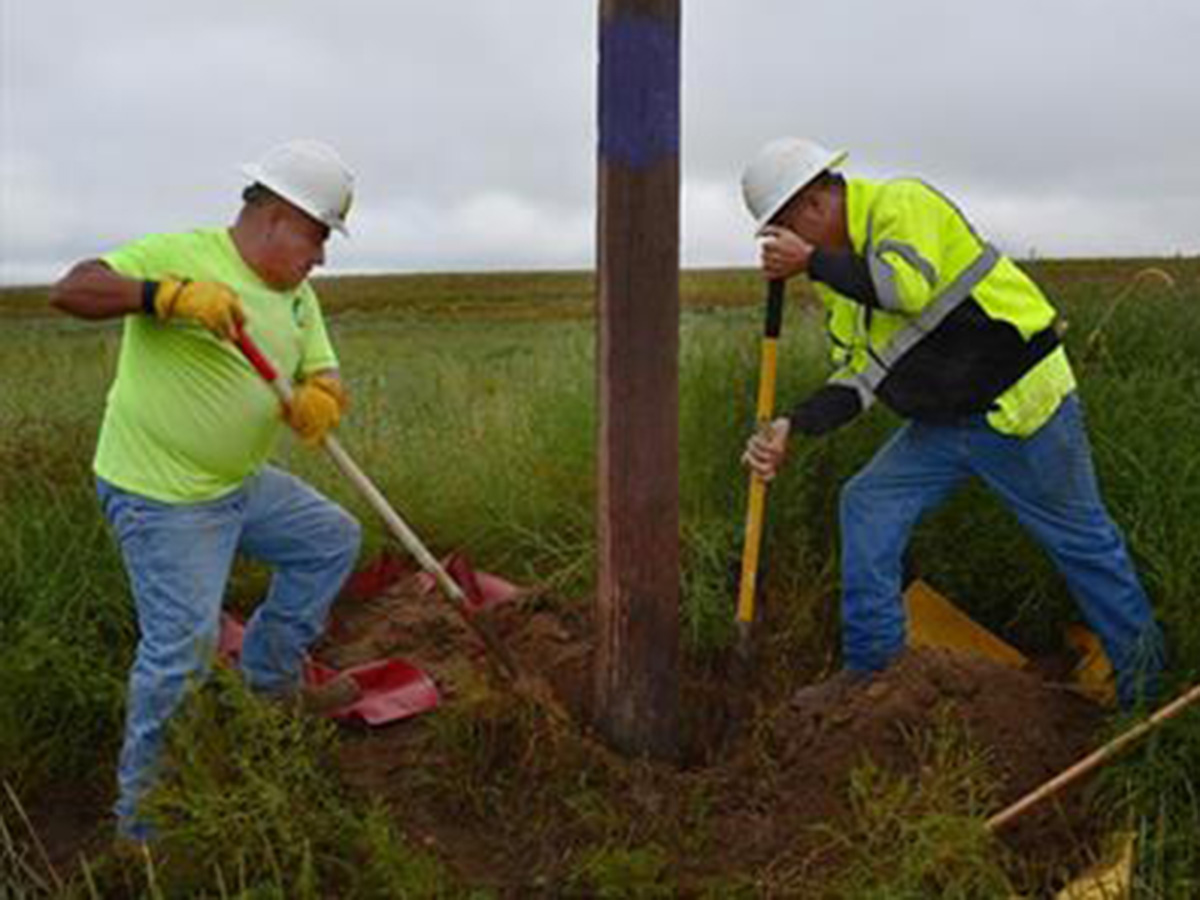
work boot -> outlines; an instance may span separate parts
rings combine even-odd
[[[352,704],[362,698],[362,690],[353,677],[345,673],[340,673],[331,679],[318,685],[305,685],[299,692],[299,708],[304,712],[315,715],[328,715]]]
[[[350,674],[340,673],[319,684],[306,683],[297,689],[284,692],[265,692],[258,694],[262,699],[289,714],[328,715],[354,703],[362,697],[362,690]]]
[[[814,717],[831,716],[859,689],[867,685],[872,679],[873,673],[847,669],[843,669],[824,681],[801,687],[790,697],[789,706],[795,712],[805,716]]]

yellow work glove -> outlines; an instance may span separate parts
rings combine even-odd
[[[291,400],[284,406],[283,417],[305,443],[318,444],[330,430],[336,427],[349,405],[348,394],[337,377],[319,374],[304,379],[295,386]]]
[[[245,322],[246,315],[241,299],[231,288],[219,282],[179,280],[168,278],[158,282],[153,294],[153,307],[155,315],[161,319],[187,319],[200,324],[220,338],[233,340],[237,326]]]

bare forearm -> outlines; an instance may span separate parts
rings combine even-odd
[[[77,264],[51,288],[50,302],[55,308],[75,317],[96,320],[113,318],[142,311],[143,282],[120,275],[99,260],[89,260]]]

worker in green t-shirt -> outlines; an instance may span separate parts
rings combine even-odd
[[[332,229],[344,233],[354,178],[333,149],[314,141],[292,141],[270,151],[256,164],[243,167],[249,183],[233,227],[153,235],[74,266],[52,289],[51,303],[70,315],[86,319],[125,318],[117,373],[108,397],[94,462],[100,504],[121,549],[135,602],[140,638],[130,677],[125,738],[118,771],[117,828],[121,837],[144,842],[155,833],[139,806],[155,777],[166,721],[178,707],[188,686],[204,678],[218,639],[223,594],[236,553],[263,561],[274,569],[268,594],[246,625],[240,668],[250,688],[273,697],[301,694],[303,656],[322,631],[329,607],[353,565],[360,545],[360,525],[349,514],[296,477],[267,463],[285,421],[308,443],[319,443],[346,410],[347,396],[308,274],[325,260],[325,245]],[[242,326],[295,383],[294,397],[284,409],[230,340]]]

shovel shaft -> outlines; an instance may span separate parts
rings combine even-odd
[[[464,620],[483,642],[490,653],[501,665],[506,675],[515,679],[520,675],[512,656],[491,630],[469,613],[466,594],[353,459],[333,434],[322,437],[322,446],[335,465],[354,486],[385,523],[390,531],[416,560],[421,567],[434,578],[441,591],[458,609]],[[239,329],[236,343],[245,357],[283,403],[290,402],[293,392],[290,384],[279,373],[244,330]]]
[[[736,618],[741,636],[745,638],[754,619],[755,601],[766,499],[767,482],[752,472],[749,484],[747,513]],[[761,347],[760,371],[756,409],[756,418],[759,429],[768,428],[773,415],[776,387],[778,337],[781,331],[784,295],[784,282],[780,280],[769,281],[765,326]]]
[[[750,475],[748,503],[740,577],[739,593],[736,618],[739,625],[749,626],[754,620],[755,601],[766,497],[766,483],[756,475]]]
[[[469,612],[467,595],[352,458],[335,436],[329,434],[323,440],[324,449],[340,471],[355,487],[373,509],[383,520],[389,530],[415,559],[422,568],[434,578],[443,595],[455,605],[466,623],[484,644],[491,655],[501,666],[506,676],[516,679],[519,675],[518,668],[507,648],[484,622]]]
[[[1126,747],[1200,699],[1200,683],[1187,690],[1148,718],[1120,735],[986,821],[985,826],[988,832],[995,833],[1035,806],[1114,757]]]

